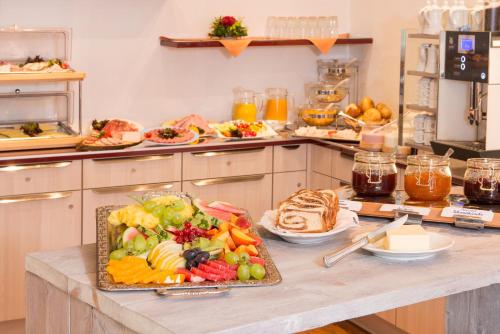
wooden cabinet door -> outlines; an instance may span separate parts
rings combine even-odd
[[[25,282],[24,275],[25,271],[24,260],[26,254],[32,252],[81,245],[81,191],[67,192],[33,194],[24,196],[0,197],[0,228],[2,232],[0,243],[0,321],[12,320],[25,317]]]
[[[332,189],[332,178],[328,176],[318,173],[314,172],[310,172],[310,183],[308,187],[308,188],[313,190],[328,189]]]
[[[446,298],[439,298],[417,304],[399,308],[396,311],[396,326],[400,329],[412,334],[425,334],[429,333],[438,334],[445,333],[445,322]]]
[[[274,146],[273,173],[289,172],[298,171],[302,171],[307,169],[307,144],[298,144],[292,145]]]
[[[304,170],[300,172],[275,173],[273,176],[273,208],[277,208],[280,202],[288,198],[292,194],[297,191],[306,188],[307,174]]]
[[[218,200],[229,202],[237,206],[248,210],[254,220],[257,221],[265,211],[271,209],[272,205],[272,174],[262,174],[260,175],[253,175],[199,180],[189,181],[184,181],[182,185],[182,190],[192,195],[209,201]]]
[[[174,182],[172,183],[153,184],[106,188],[91,189],[83,191],[83,214],[82,243],[87,244],[96,243],[96,208],[105,205],[126,205],[136,202],[128,196],[133,195],[140,195],[152,191],[181,191],[181,182]]]
[[[310,146],[310,164],[311,172],[316,172],[325,175],[332,177],[332,152],[337,152],[327,148],[312,144]]]
[[[264,147],[219,151],[212,151],[183,153],[183,157],[182,176],[183,180],[197,180],[201,179],[230,177],[244,175],[252,175],[272,173],[273,163],[273,147]]]
[[[182,157],[180,153],[151,156],[104,159],[88,159],[83,161],[83,188],[88,189],[134,185],[181,181],[181,171]]]
[[[43,193],[57,191],[69,191],[81,189],[81,181],[82,165],[81,161],[64,161],[64,162],[24,165],[6,166],[0,167],[0,196],[7,196],[36,193]]]
[[[332,176],[337,179],[345,183],[351,184],[352,178],[352,170],[354,163],[354,157],[347,155],[337,151],[336,150],[333,154]]]

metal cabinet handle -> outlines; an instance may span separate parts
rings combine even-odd
[[[239,154],[251,153],[260,152],[265,150],[265,147],[261,147],[257,148],[243,149],[234,150],[214,151],[203,152],[199,152],[191,153],[193,156],[198,157],[210,157],[221,156]]]
[[[96,163],[110,163],[124,161],[142,162],[147,161],[152,161],[167,160],[173,158],[174,154],[167,154],[165,155],[144,156],[142,157],[128,157],[114,158],[94,159],[92,160]]]
[[[240,176],[228,177],[208,179],[201,180],[197,181],[193,181],[191,182],[194,186],[201,187],[213,185],[227,184],[234,183],[253,181],[257,181],[261,180],[266,176],[264,175],[251,175],[247,176]]]
[[[134,192],[155,191],[168,190],[174,187],[174,184],[168,183],[163,184],[151,184],[145,185],[127,186],[123,186],[103,188],[92,189],[92,192],[99,194],[104,194],[125,193]]]
[[[297,150],[299,149],[301,145],[297,144],[299,145],[292,145],[280,146],[284,149],[293,151],[291,150]]]
[[[67,192],[60,192],[46,193],[38,194],[20,195],[4,197],[0,197],[0,204],[9,204],[23,202],[50,200],[61,199],[70,197],[72,194],[71,190]]]
[[[66,162],[48,163],[41,164],[23,165],[16,165],[10,166],[0,167],[0,172],[13,172],[27,170],[39,169],[48,168],[63,168],[68,166],[72,164],[72,162],[70,161],[64,161]]]

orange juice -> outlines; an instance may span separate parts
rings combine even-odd
[[[232,116],[233,120],[242,120],[248,122],[253,122],[257,121],[257,108],[255,104],[251,103],[237,103],[233,104],[233,114]]]
[[[265,120],[270,120],[287,121],[288,117],[288,104],[286,98],[271,98],[267,100],[265,116]]]

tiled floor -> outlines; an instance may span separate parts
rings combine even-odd
[[[24,334],[25,332],[24,319],[20,319],[22,320],[17,320],[2,322],[0,322],[0,333],[3,334]]]

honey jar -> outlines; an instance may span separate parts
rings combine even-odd
[[[451,185],[452,181],[449,158],[435,155],[413,155],[407,157],[407,168],[405,174],[404,188],[410,199],[418,201],[429,202],[436,202],[444,200],[449,194],[451,190]]]
[[[359,152],[355,154],[355,161],[352,172],[352,187],[358,196],[366,197],[385,196],[390,196],[396,188],[397,182],[397,170],[395,162],[396,160],[394,154],[375,152]]]
[[[488,159],[478,158],[476,159],[469,159],[467,162],[467,169],[464,178],[464,194],[470,202],[481,204],[500,204],[500,159]]]

